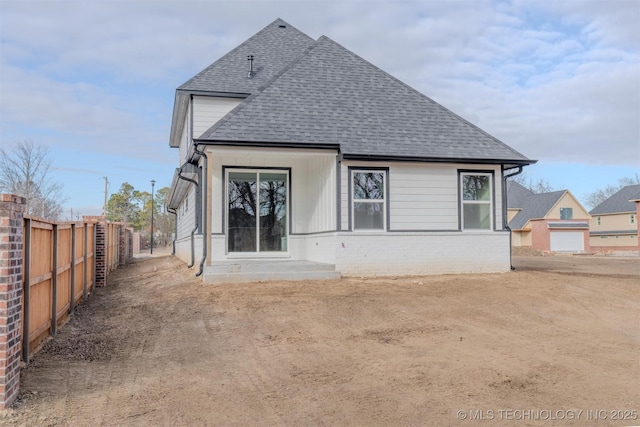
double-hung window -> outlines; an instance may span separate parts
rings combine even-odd
[[[491,173],[469,172],[464,172],[460,174],[461,198],[461,224],[463,230],[491,230],[493,227],[493,186]]]
[[[386,186],[386,170],[352,170],[352,217],[354,230],[386,230],[386,205],[387,201]]]

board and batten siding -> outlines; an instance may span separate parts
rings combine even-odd
[[[224,215],[226,215],[226,179],[223,168],[240,167],[250,169],[257,168],[290,169],[289,185],[290,189],[290,217],[292,233],[313,233],[336,230],[336,187],[335,174],[336,153],[316,150],[304,150],[296,151],[260,149],[247,148],[241,151],[231,148],[218,147],[214,148],[209,147],[207,153],[213,160],[211,191],[212,219],[212,233],[217,234],[225,233]]]
[[[316,156],[312,159],[308,159],[299,179],[293,182],[294,195],[300,199],[303,220],[298,222],[294,232],[301,233],[316,233],[336,230],[336,162],[335,155],[329,156]]]
[[[457,230],[459,226],[459,217],[458,170],[494,171],[495,229],[502,230],[502,180],[499,166],[489,165],[471,165],[453,164],[449,165],[422,163],[381,163],[349,162],[343,161],[341,167],[341,230],[350,229],[349,218],[349,168],[370,168],[389,167],[388,182],[389,223],[391,231],[438,231]]]
[[[193,96],[192,107],[192,122],[193,128],[192,133],[194,138],[198,138],[207,130],[238,105],[242,102],[242,99],[236,98],[213,97],[203,96]]]

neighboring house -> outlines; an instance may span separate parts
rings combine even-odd
[[[601,251],[640,251],[640,246],[638,238],[640,227],[637,222],[640,215],[640,183],[624,187],[590,211],[592,217],[590,227],[590,242],[592,250]]]
[[[590,215],[573,195],[567,190],[563,190],[544,193],[535,193],[515,182],[509,180],[507,184],[508,192],[508,224],[512,231],[512,247],[528,247],[544,251],[571,252],[582,252],[589,251],[589,225]]]
[[[169,146],[179,149],[179,161],[167,205],[177,216],[176,255],[191,264],[199,264],[205,281],[316,277],[344,275],[385,275],[508,271],[510,267],[509,233],[505,228],[504,178],[535,162],[323,35],[316,41],[279,18],[182,85],[176,91]]]

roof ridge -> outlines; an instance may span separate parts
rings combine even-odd
[[[273,21],[228,52],[206,67],[195,75],[179,86],[176,90],[180,90],[183,89],[191,83],[216,65],[242,48],[251,42],[257,37],[271,29],[275,25],[279,25],[283,24],[295,30],[302,35],[313,41],[313,38],[287,22],[280,18],[278,18]]]
[[[202,134],[198,139],[205,139],[212,133],[224,124],[250,104],[263,93],[268,88],[272,85],[284,74],[289,70],[318,45],[319,38],[318,41],[314,41],[312,45],[306,49],[297,57],[284,67],[263,85],[259,87],[257,91],[253,93],[246,98],[237,106],[227,113]]]

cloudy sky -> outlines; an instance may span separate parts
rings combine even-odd
[[[525,169],[529,178],[546,180],[556,189],[569,188],[581,201],[588,192],[640,172],[640,0],[570,1],[441,0],[401,1],[350,0],[244,1],[134,0],[60,1],[0,0],[0,144],[4,148],[25,139],[50,147],[55,179],[63,183],[67,198],[66,209],[83,214],[100,214],[104,198],[104,176],[109,177],[109,193],[116,192],[124,181],[140,190],[151,191],[150,180],[156,179],[156,189],[169,185],[178,161],[177,151],[167,146],[175,88],[278,17],[314,38],[325,35],[439,102],[539,163]]]

